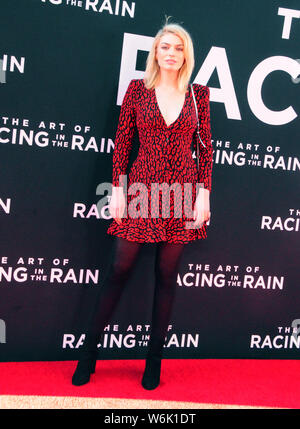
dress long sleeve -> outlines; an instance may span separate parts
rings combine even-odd
[[[199,174],[198,179],[199,183],[203,183],[205,189],[207,189],[211,192],[212,185],[212,181],[211,179],[212,175],[213,159],[213,147],[211,141],[210,107],[209,101],[209,97],[210,93],[209,87],[205,86],[200,86],[200,90],[196,92],[196,99],[199,115],[199,130],[201,138],[206,147],[204,147],[199,140],[197,133],[195,132],[193,136],[193,147],[197,157],[197,144],[199,144]]]
[[[125,175],[129,159],[129,155],[131,150],[136,122],[136,115],[134,97],[135,80],[131,80],[125,93],[121,107],[115,140],[114,145],[112,180],[112,185],[118,187],[123,185],[123,181],[118,179],[120,175]]]
[[[206,227],[206,221],[200,228],[192,228],[186,227],[194,220],[190,210],[184,209],[193,207],[196,201],[199,183],[207,189],[211,189],[212,158],[213,150],[211,140],[209,103],[209,90],[206,86],[198,84],[193,85],[199,115],[200,133],[206,148],[200,146],[200,174],[197,170],[197,165],[193,164],[192,155],[197,144],[196,124],[195,107],[190,86],[181,112],[175,121],[168,126],[165,121],[158,105],[154,88],[150,89],[146,87],[146,82],[143,78],[131,80],[122,104],[116,138],[113,162],[113,182],[117,190],[125,186],[120,179],[120,175],[126,180],[128,175],[126,186],[130,191],[131,185],[143,184],[143,192],[139,192],[138,199],[134,192],[126,192],[126,205],[128,216],[123,218],[121,223],[113,219],[106,233],[135,242],[151,242],[188,243],[194,240],[207,238]],[[133,140],[134,128],[138,134],[138,154],[130,169],[128,164],[130,152]],[[166,193],[165,184],[168,184],[167,190],[177,189],[177,183],[182,185],[190,184],[192,192],[183,192],[184,201],[177,197],[177,192]],[[163,184],[162,192],[153,192],[153,184]],[[166,205],[169,212],[166,214]]]

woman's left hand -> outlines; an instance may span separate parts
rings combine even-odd
[[[204,222],[209,220],[211,215],[210,208],[210,191],[204,188],[200,188],[195,202],[194,212],[194,216],[193,216],[195,228],[200,228],[202,227]]]

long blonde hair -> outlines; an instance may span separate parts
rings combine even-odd
[[[183,50],[185,58],[184,62],[178,73],[178,88],[180,92],[186,91],[194,68],[194,52],[192,39],[190,35],[180,24],[174,23],[168,23],[168,17],[167,20],[163,27],[158,31],[155,37],[150,51],[147,58],[146,64],[146,68],[144,76],[144,83],[147,89],[153,89],[158,81],[160,73],[160,67],[156,59],[155,60],[156,51],[160,38],[167,33],[172,33],[181,38],[184,46]]]

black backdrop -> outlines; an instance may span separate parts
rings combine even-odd
[[[242,0],[134,1],[1,0],[1,34],[0,72],[1,109],[0,122],[0,215],[1,219],[0,256],[0,348],[2,361],[50,360],[77,359],[87,320],[106,270],[113,237],[105,233],[111,220],[107,209],[108,195],[99,193],[98,184],[111,181],[113,145],[122,96],[131,78],[142,78],[149,43],[163,23],[166,15],[185,26],[193,37],[196,63],[191,80],[209,86],[214,160],[211,200],[211,219],[207,230],[208,238],[187,244],[178,275],[177,294],[165,353],[165,357],[202,358],[298,358],[300,343],[297,336],[300,314],[299,265],[299,163],[300,61],[299,56],[300,6],[298,1],[254,0],[248,3]],[[107,331],[99,358],[140,358],[145,356],[150,319],[154,277],[153,269],[155,244],[144,244],[137,266]],[[129,168],[137,153],[139,140],[135,137]],[[99,216],[97,205],[104,197],[107,205]]]

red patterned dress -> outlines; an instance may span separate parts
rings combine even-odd
[[[213,149],[211,141],[210,113],[209,100],[209,87],[198,84],[193,84],[199,117],[201,138],[207,148],[203,148],[200,142],[199,175],[197,171],[197,162],[192,155],[194,150],[196,154],[197,134],[197,121],[195,107],[190,86],[188,86],[183,107],[177,119],[171,124],[167,126],[158,106],[155,90],[148,90],[145,86],[143,79],[133,79],[129,84],[122,103],[116,135],[113,162],[112,182],[113,186],[123,186],[126,203],[126,209],[120,225],[113,219],[108,228],[106,233],[122,237],[130,241],[143,242],[154,242],[165,241],[175,243],[187,243],[197,239],[203,239],[207,238],[205,221],[201,227],[192,228],[193,214],[189,209],[193,211],[196,198],[196,183],[202,183],[207,190],[211,191],[211,179],[213,160]],[[140,144],[138,155],[132,164],[128,177],[126,171],[134,133],[137,128]],[[184,189],[187,183],[189,191]]]

